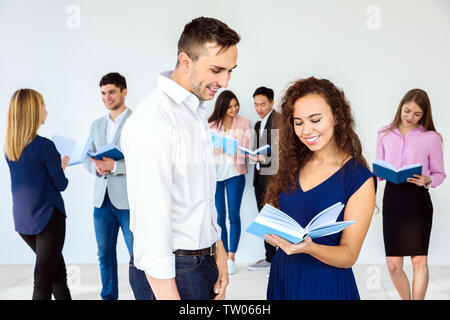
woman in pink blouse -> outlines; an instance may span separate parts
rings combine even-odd
[[[428,248],[432,223],[433,208],[428,189],[440,185],[445,178],[442,142],[442,137],[436,130],[433,123],[430,101],[426,92],[420,89],[411,89],[401,100],[393,122],[389,125],[381,128],[378,133],[377,146],[377,158],[390,163],[397,168],[411,164],[420,163],[422,167],[422,174],[408,178],[407,183],[394,184],[387,180],[383,200],[383,233],[387,265],[394,285],[402,299],[411,299],[411,290],[409,281],[403,269],[403,256],[411,256],[413,269],[412,299],[424,299],[428,283],[428,267],[427,262]]]
[[[222,148],[219,147],[215,149],[215,157],[217,181],[215,199],[215,203],[218,215],[218,223],[222,230],[221,234],[221,238],[225,248],[228,253],[228,269],[230,275],[236,272],[235,257],[241,233],[240,210],[241,203],[245,185],[245,175],[248,171],[247,166],[247,161],[245,155],[238,150],[235,155],[226,154]],[[252,131],[250,121],[246,118],[239,116],[239,101],[233,92],[225,90],[218,96],[213,113],[208,120],[211,129],[221,135],[238,141],[238,145],[248,149],[250,146],[251,135]],[[230,229],[229,246],[228,243],[228,235],[226,227],[226,218],[225,193],[227,193],[228,213],[230,224]]]

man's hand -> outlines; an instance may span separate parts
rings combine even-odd
[[[64,171],[67,167],[70,160],[68,156],[67,155],[63,157],[61,161],[61,166]]]
[[[106,175],[110,173],[114,168],[114,166],[115,160],[111,158],[103,157],[103,160],[97,160],[91,157],[91,160],[95,163],[97,171],[100,175]]]
[[[147,279],[154,294],[157,300],[181,300],[177,287],[176,283],[175,278],[167,279],[159,279],[153,278],[147,274],[146,275]]]
[[[228,285],[229,281],[228,268],[228,264],[227,262],[228,256],[224,248],[223,244],[220,239],[216,244],[217,249],[216,253],[215,258],[219,273],[217,282],[214,286],[214,291],[216,294],[214,300],[224,300],[225,298],[226,289]]]

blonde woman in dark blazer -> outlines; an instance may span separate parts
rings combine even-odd
[[[71,296],[67,283],[66,269],[62,253],[65,237],[65,222],[66,214],[63,200],[60,193],[66,189],[68,181],[63,172],[70,160],[67,156],[62,159],[53,142],[37,134],[39,128],[45,121],[47,112],[42,95],[33,89],[20,89],[14,93],[9,104],[5,148],[6,160],[10,170],[13,205],[13,212],[15,229],[24,240],[36,254],[36,260],[34,272],[34,281],[33,300],[50,300],[53,293],[55,300],[70,300]]]

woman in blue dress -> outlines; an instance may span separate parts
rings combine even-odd
[[[363,155],[360,141],[354,130],[354,124],[350,106],[341,90],[328,80],[311,77],[297,81],[289,87],[282,99],[280,129],[280,157],[279,170],[270,183],[264,200],[292,217],[304,227],[316,214],[340,201],[345,205],[336,221],[351,220],[355,223],[338,233],[312,240],[308,238],[296,245],[275,235],[266,235],[266,240],[278,248],[272,262],[267,293],[267,299],[360,299],[351,266],[356,262],[370,223],[375,205],[375,195],[376,181],[373,175],[368,169]]]

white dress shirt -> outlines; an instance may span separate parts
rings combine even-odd
[[[130,225],[134,238],[133,250],[135,266],[154,278],[166,279],[175,278],[175,257],[173,252],[178,249],[196,250],[209,247],[219,239],[221,230],[217,223],[217,214],[214,201],[216,181],[213,146],[204,107],[197,97],[170,79],[171,71],[159,75],[158,88],[143,100],[126,122],[122,130],[121,141],[122,150],[126,158],[128,196],[130,208]]]
[[[109,113],[106,116],[107,120],[106,135],[106,143],[112,143],[119,127],[124,117],[128,111],[128,108],[126,108],[113,120],[112,120]],[[116,171],[116,161],[114,161],[114,165],[113,169],[110,173],[115,173]]]
[[[273,107],[270,112],[264,116],[264,117],[261,121],[259,132],[260,138],[262,138],[268,119],[273,111]],[[261,168],[260,167],[260,161],[257,161],[256,166],[256,170],[258,170],[258,172]],[[262,147],[260,146],[255,146],[255,149],[259,147]]]
[[[109,112],[106,116],[107,120],[106,137],[107,143],[112,143],[116,134],[117,130],[121,123],[128,110],[127,106],[125,108],[113,121],[111,118]]]
[[[261,121],[261,123],[259,131],[260,137],[262,137],[265,129],[265,127],[267,123],[267,121],[273,111],[273,107],[270,112],[267,114],[265,116]]]

